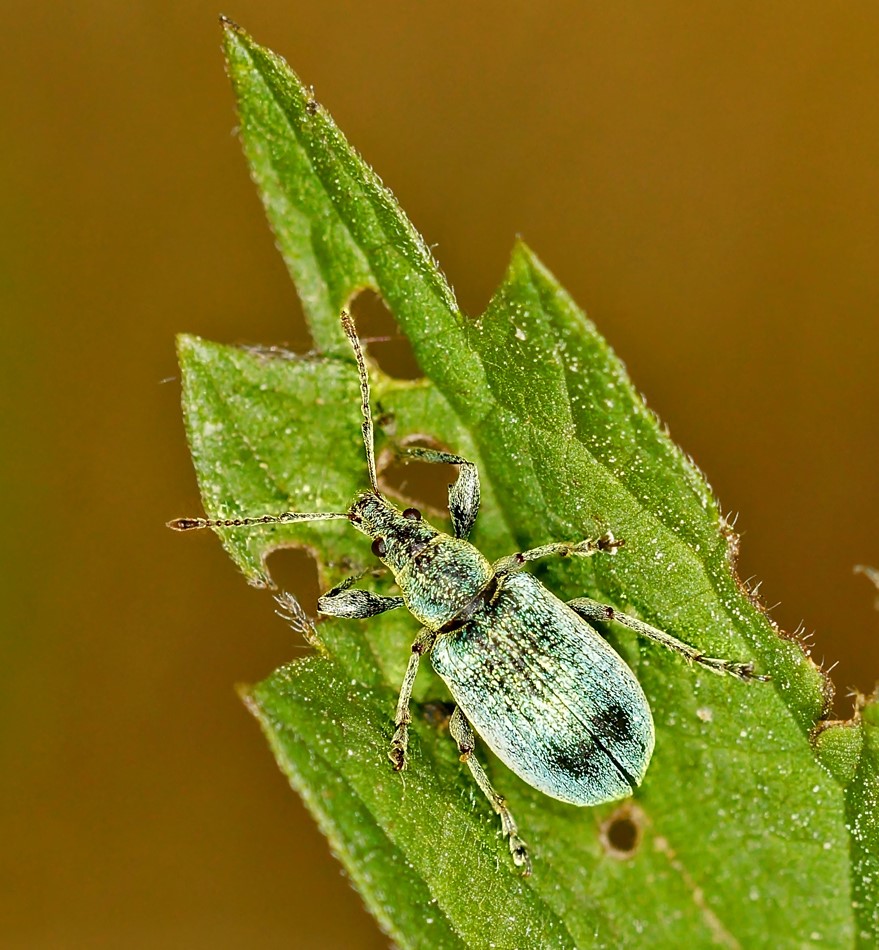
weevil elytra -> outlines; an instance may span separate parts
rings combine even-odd
[[[448,725],[462,759],[499,817],[515,864],[527,875],[532,872],[527,850],[504,798],[495,791],[474,753],[476,734],[520,778],[548,796],[575,805],[595,805],[630,796],[643,780],[654,748],[654,727],[647,699],[635,675],[589,622],[615,621],[716,673],[727,673],[744,680],[768,680],[754,672],[752,664],[709,657],[667,633],[590,598],[576,598],[564,603],[523,567],[546,556],[611,556],[624,544],[608,533],[596,539],[550,543],[490,562],[467,540],[480,508],[480,484],[476,465],[459,456],[426,448],[402,449],[402,458],[459,465],[457,480],[449,488],[448,500],[453,536],[427,523],[416,508],[398,509],[380,490],[377,479],[368,371],[352,319],[343,311],[341,321],[356,357],[361,391],[362,431],[370,487],[360,492],[346,512],[288,513],[233,519],[179,519],[168,524],[176,530],[345,519],[372,539],[372,551],[391,571],[402,596],[384,596],[352,586],[359,577],[350,577],[319,598],[318,611],[334,617],[366,618],[404,606],[422,626],[415,639],[396,710],[389,757],[395,771],[406,769],[411,695],[421,657],[427,655],[457,704]]]

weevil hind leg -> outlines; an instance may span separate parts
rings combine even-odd
[[[450,720],[449,727],[451,735],[456,740],[461,760],[466,763],[475,781],[488,799],[501,821],[503,835],[507,837],[514,864],[522,869],[523,876],[531,876],[532,868],[525,844],[518,834],[517,825],[503,797],[494,790],[484,770],[474,755],[475,735],[469,723],[459,708],[456,707]]]
[[[395,715],[395,731],[388,754],[395,771],[404,771],[407,766],[406,758],[408,746],[408,728],[411,721],[410,705],[412,692],[418,669],[421,656],[430,651],[436,638],[436,634],[424,628],[412,644],[410,658],[401,688]]]
[[[643,636],[681,655],[689,661],[696,663],[716,673],[732,675],[743,680],[767,681],[771,677],[754,673],[753,663],[728,660],[705,656],[697,649],[665,632],[629,615],[619,612],[609,605],[603,604],[589,598],[577,598],[567,602],[572,609],[586,620],[603,622],[615,621]]]
[[[478,515],[480,503],[480,484],[478,470],[475,464],[457,455],[421,447],[411,447],[400,450],[399,456],[402,461],[416,460],[431,463],[455,464],[460,466],[458,477],[454,483],[449,486],[448,497],[450,514],[456,538],[467,540]]]

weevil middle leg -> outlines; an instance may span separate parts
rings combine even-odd
[[[567,602],[572,609],[586,620],[603,622],[615,621],[633,630],[637,633],[681,655],[691,662],[697,663],[718,674],[729,674],[744,680],[768,681],[770,676],[755,674],[752,663],[728,660],[705,656],[699,650],[667,633],[636,618],[618,611],[609,605],[598,602],[589,598],[576,598]]]
[[[449,722],[450,733],[457,743],[461,760],[466,763],[475,781],[488,799],[501,821],[503,834],[508,839],[510,851],[515,865],[522,868],[523,876],[530,876],[532,869],[526,846],[518,834],[518,828],[504,798],[495,791],[481,765],[474,755],[475,743],[475,736],[471,726],[461,711],[460,707],[456,707]]]
[[[406,756],[408,744],[408,727],[411,721],[410,706],[412,692],[418,669],[421,656],[430,651],[436,639],[436,633],[423,628],[412,645],[410,658],[399,696],[395,717],[395,731],[388,755],[396,771],[403,771],[406,767]]]

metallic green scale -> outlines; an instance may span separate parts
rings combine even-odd
[[[421,656],[427,654],[457,703],[448,726],[462,758],[499,817],[514,862],[526,875],[532,872],[527,850],[504,799],[495,791],[475,755],[474,728],[492,750],[520,778],[545,794],[575,805],[592,805],[628,796],[641,784],[653,751],[654,731],[648,702],[634,674],[588,622],[614,620],[713,671],[756,680],[751,664],[712,658],[667,633],[585,597],[563,603],[523,568],[530,562],[546,556],[582,557],[615,553],[622,544],[609,533],[596,540],[552,543],[490,562],[467,540],[480,506],[479,477],[475,466],[462,457],[422,447],[400,451],[401,458],[459,465],[458,479],[449,489],[449,509],[455,537],[430,526],[413,507],[402,512],[384,497],[378,486],[366,364],[351,318],[343,311],[342,324],[354,350],[360,377],[363,440],[371,489],[361,492],[346,512],[288,513],[227,520],[179,519],[169,524],[178,530],[343,519],[373,539],[372,550],[393,573],[402,596],[383,596],[353,586],[361,575],[348,578],[318,599],[318,611],[336,617],[365,618],[403,606],[423,625],[416,637],[397,705],[389,757],[396,771],[406,769],[411,695]]]
[[[630,795],[643,779],[654,747],[654,727],[647,700],[635,676],[610,646],[590,626],[530,574],[506,576],[495,598],[457,632],[438,637],[430,656],[433,667],[446,683],[460,708],[484,743],[521,779],[551,797],[577,805],[592,805]]]

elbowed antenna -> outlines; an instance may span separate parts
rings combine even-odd
[[[312,513],[286,512],[276,516],[268,515],[256,517],[228,519],[180,518],[167,522],[167,527],[179,531],[219,527],[247,527],[256,525],[331,520],[340,520],[349,518],[347,513]]]
[[[341,323],[352,347],[357,362],[361,394],[361,409],[364,420],[361,427],[370,483],[374,493],[381,495],[377,480],[374,446],[374,432],[370,404],[370,391],[368,374],[365,359],[353,320],[347,311],[342,310],[340,314]],[[299,512],[284,512],[278,515],[268,515],[228,519],[215,519],[182,517],[167,522],[167,527],[179,531],[184,531],[222,527],[247,527],[259,525],[336,520],[348,520],[348,512],[303,513]]]
[[[368,373],[362,349],[353,320],[347,310],[342,310],[340,314],[341,323],[352,347],[358,366],[361,394],[361,409],[364,420],[361,427],[368,468],[369,479],[373,490],[376,494],[381,495],[377,480],[374,446],[374,433],[370,405],[370,391]]]

